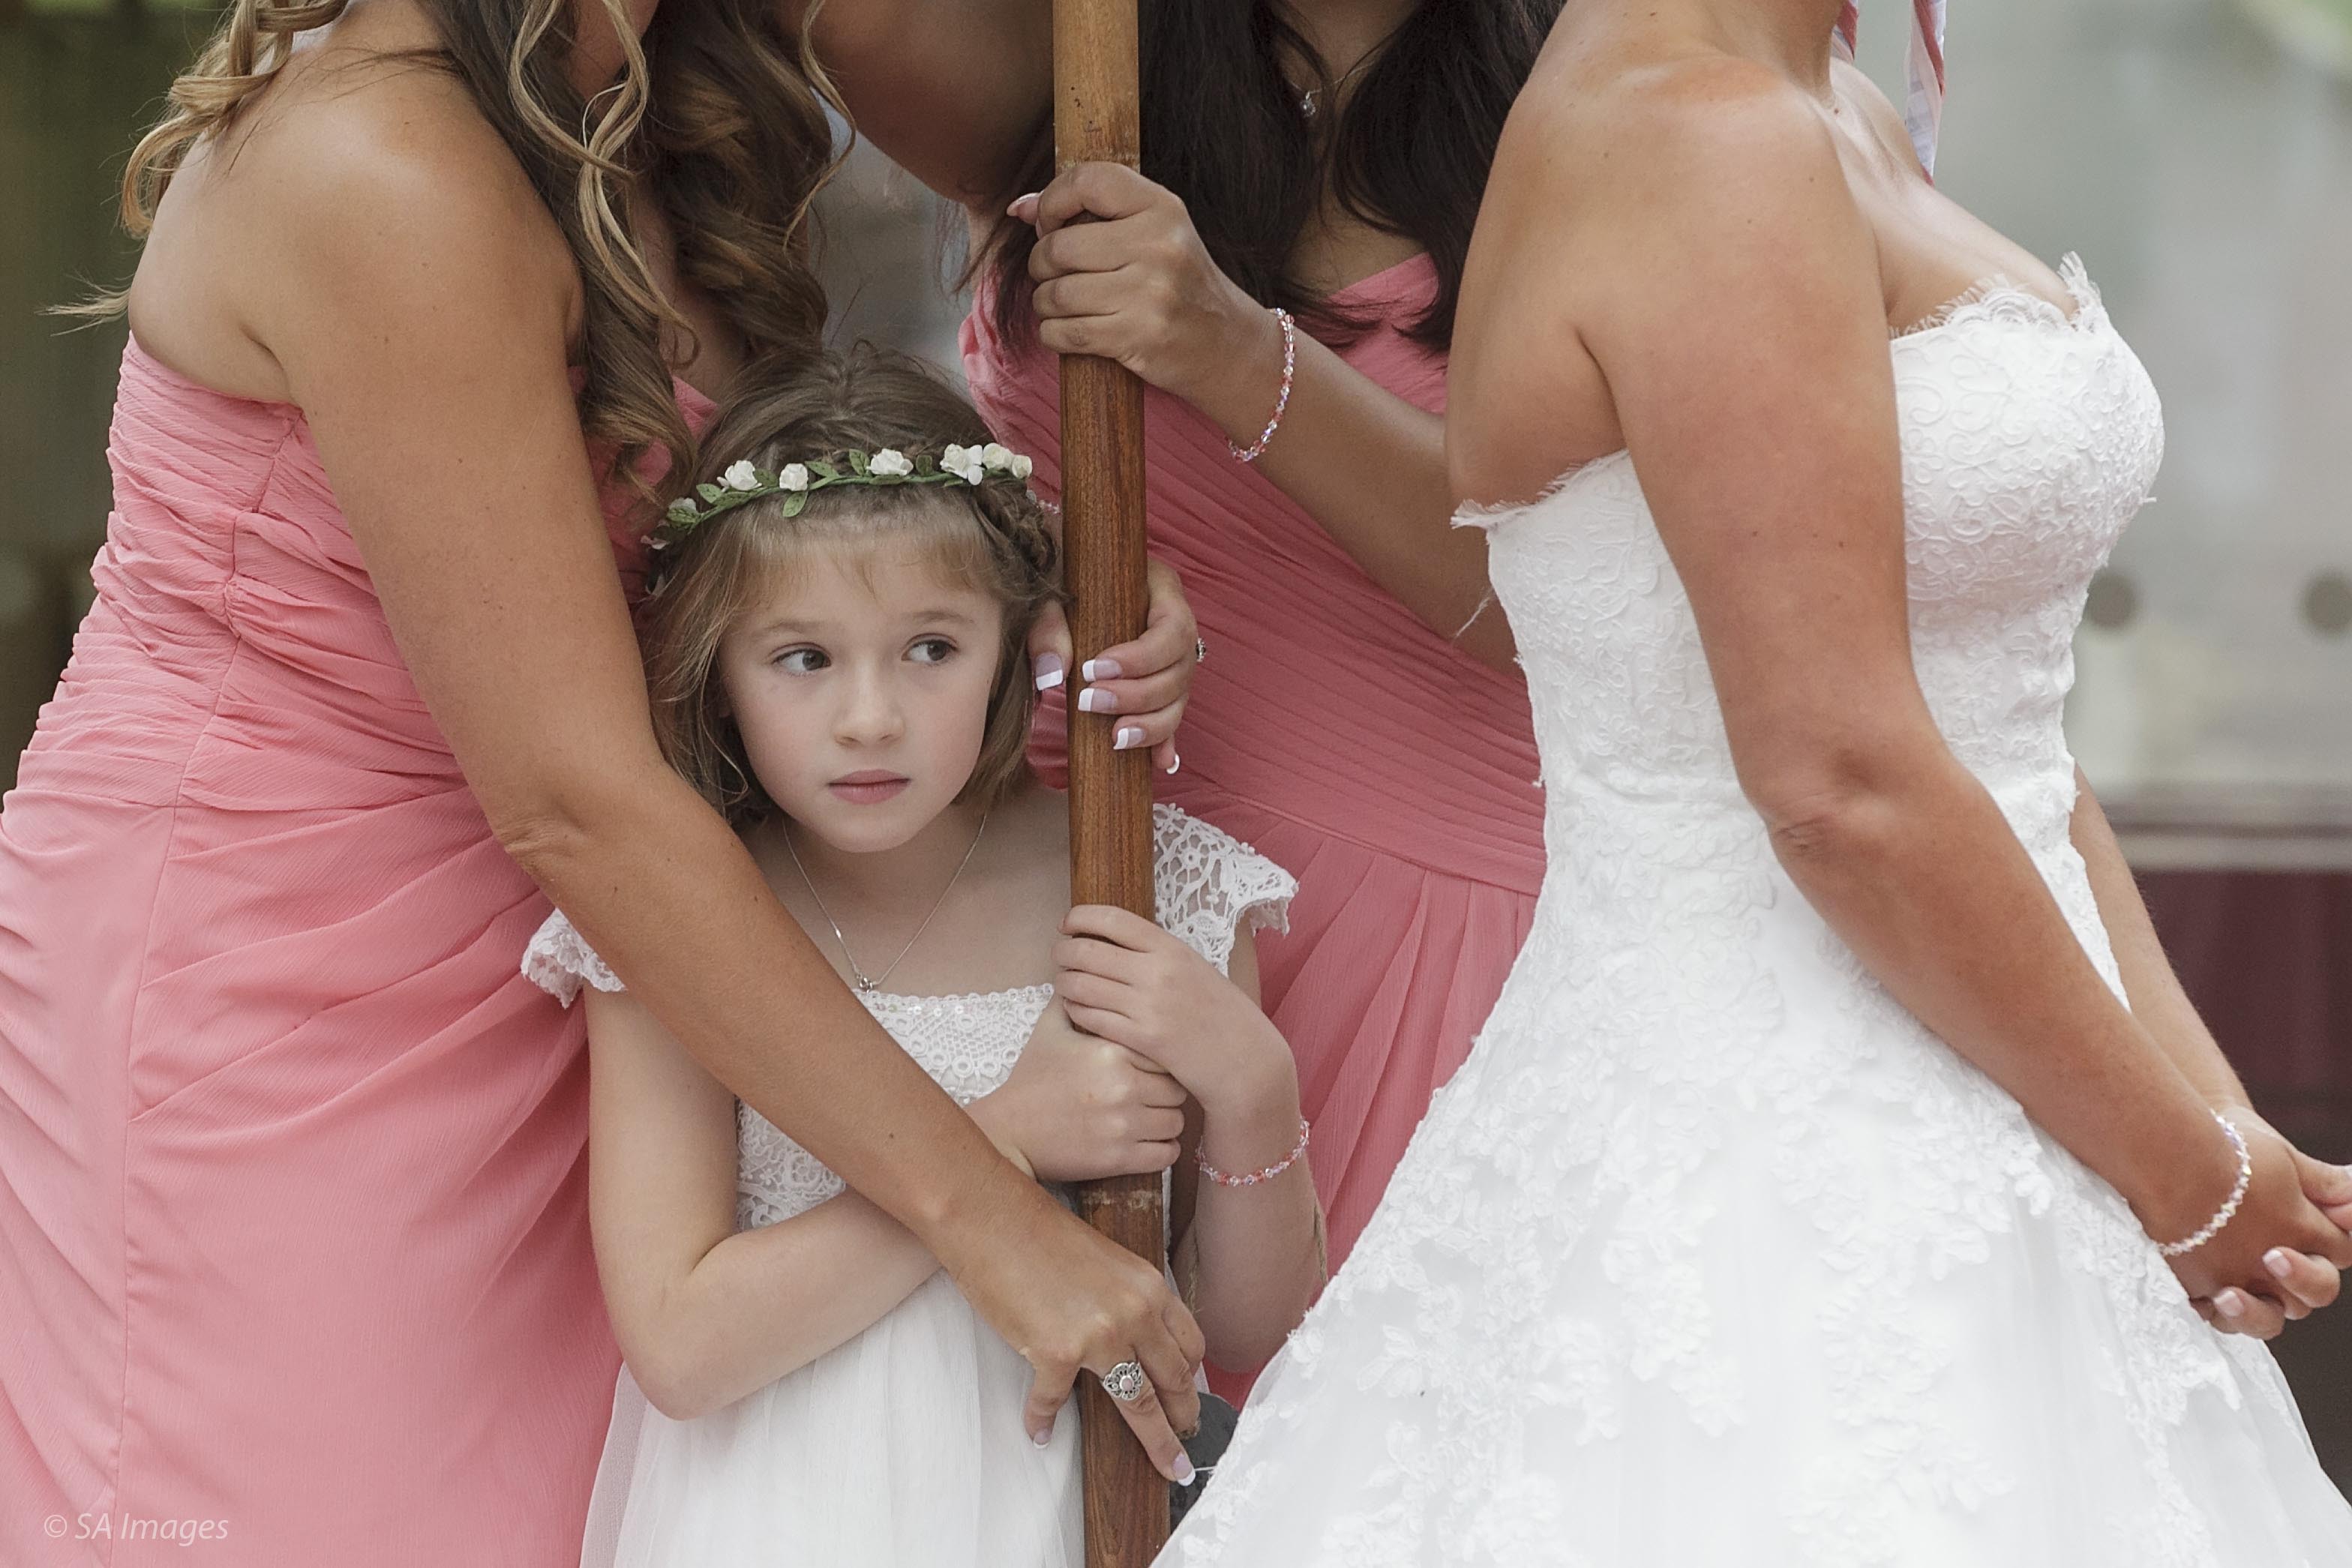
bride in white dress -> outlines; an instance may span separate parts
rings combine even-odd
[[[1744,1568],[2334,1568],[2352,1563],[2352,1511],[2324,1475],[2262,1336],[2336,1296],[2352,1191],[2262,1124],[2178,989],[2060,728],[2085,585],[2147,495],[2163,447],[2158,395],[2074,258],[2056,276],[1930,188],[1889,105],[1828,48],[1837,0],[1587,0],[1569,7],[1503,140],[1464,292],[1448,415],[1455,479],[1473,507],[1529,677],[1548,794],[1550,866],[1530,940],[1473,1055],[1432,1107],[1358,1249],[1257,1389],[1218,1476],[1161,1560],[1183,1567]]]

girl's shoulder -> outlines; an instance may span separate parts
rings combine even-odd
[[[1223,970],[1230,957],[1237,932],[1244,928],[1287,930],[1287,908],[1298,884],[1290,873],[1231,834],[1173,806],[1162,803],[1154,806],[1155,893],[1159,924]]]

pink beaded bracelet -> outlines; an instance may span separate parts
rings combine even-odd
[[[1234,457],[1244,463],[1254,463],[1264,454],[1279,427],[1292,393],[1296,365],[1296,339],[1294,319],[1289,311],[1276,306],[1271,311],[1282,329],[1284,360],[1280,387],[1272,416],[1254,444],[1246,450],[1228,440],[1229,450]]]
[[[1244,1187],[1260,1184],[1279,1176],[1298,1161],[1306,1154],[1309,1138],[1309,1124],[1303,1115],[1299,1122],[1298,1139],[1292,1151],[1280,1161],[1254,1172],[1236,1176],[1224,1173],[1210,1164],[1203,1154],[1196,1150],[1196,1164],[1202,1175],[1212,1183],[1231,1187]]]

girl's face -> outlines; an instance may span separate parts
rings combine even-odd
[[[984,741],[1003,630],[1003,612],[992,597],[950,580],[918,544],[885,543],[866,549],[815,550],[729,629],[718,653],[718,673],[752,768],[773,801],[801,826],[843,852],[871,852],[902,845],[949,807],[970,778]]]

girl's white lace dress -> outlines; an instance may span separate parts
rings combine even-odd
[[[1784,874],[1738,784],[1693,616],[1623,453],[1578,469],[1533,504],[1469,519],[1491,527],[1491,571],[1528,674],[1548,792],[1549,870],[1530,939],[1470,1059],[1436,1099],[1358,1248],[1256,1390],[1217,1476],[1161,1561],[1186,1568],[2335,1568],[2352,1563],[2352,1511],[2325,1477],[2267,1349],[2208,1330],[2122,1200],[1876,985]],[[2121,984],[2068,826],[2076,784],[2060,724],[2085,585],[2147,494],[2163,446],[2158,395],[2071,256],[2073,310],[1992,284],[1891,345],[1899,393],[1915,664],[1943,734],[1995,796],[2107,983]]]
[[[1049,1448],[1034,1448],[1021,1423],[1031,1370],[940,1273],[859,1337],[723,1410],[681,1423],[652,1408],[624,1365],[583,1543],[583,1568],[1080,1568],[1082,1540],[1075,1406],[1066,1408]],[[1241,925],[1281,926],[1295,883],[1287,873],[1213,827],[1164,805],[1155,809],[1158,916],[1162,925],[1223,969]],[[860,998],[902,1048],[961,1103],[1003,1084],[1053,991],[1045,985],[948,998],[866,993]],[[738,1228],[751,1228],[789,1219],[843,1191],[840,1180],[759,1113],[738,1103]],[[537,932],[521,964],[524,973],[569,1004],[583,983],[612,992],[622,986],[558,911]]]

